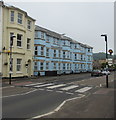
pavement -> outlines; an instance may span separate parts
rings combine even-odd
[[[85,80],[80,81],[76,81],[75,84],[90,85],[96,86],[98,89],[95,91],[91,93],[86,95],[86,96],[79,99],[75,99],[70,101],[67,101],[58,111],[48,115],[47,115],[42,118],[110,118],[113,120],[115,120],[116,110],[116,105],[114,101],[115,101],[115,84],[114,75],[110,75],[112,76],[109,76],[109,86],[110,87],[106,88],[105,81],[105,76],[101,77],[91,78],[89,78]],[[34,81],[28,79],[27,80],[17,81],[14,80],[12,83],[13,83],[13,86],[9,86],[8,83],[8,81],[6,81],[3,83],[4,87],[8,87],[6,92],[3,91],[3,94],[7,95],[7,93],[10,94],[10,93],[14,94],[18,92],[18,93],[21,92],[26,92],[31,89],[26,88],[12,87],[15,85],[26,84],[29,82],[37,82],[37,79],[33,80]],[[55,79],[57,82],[57,76],[55,77],[49,77],[48,76],[47,81],[51,81]],[[43,80],[47,78],[45,77],[43,77],[40,81],[45,81]],[[61,78],[64,78],[64,76],[61,76]],[[8,92],[8,91],[12,91],[13,92]],[[70,78],[73,76],[69,76]],[[24,88],[24,91],[23,90]]]

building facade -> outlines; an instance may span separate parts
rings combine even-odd
[[[78,42],[68,37],[63,35],[49,30],[41,27],[40,26],[36,26],[35,28],[35,32],[34,49],[34,75],[42,75],[61,74],[66,74],[84,72],[91,71],[93,67],[92,68],[93,61],[92,63],[93,59],[92,47]]]
[[[2,13],[2,33],[2,38],[0,38],[0,40],[2,43],[0,47],[2,47],[1,51],[2,59],[2,71],[3,77],[9,77],[9,73],[10,69],[12,73],[12,77],[18,77],[29,76],[33,75],[33,54],[34,48],[33,50],[34,42],[34,34],[35,24],[35,20],[29,16],[28,15],[26,12],[20,9],[13,6],[10,6],[6,5],[3,3],[2,7],[1,5]],[[12,58],[10,59],[10,54],[12,53]],[[10,64],[10,60],[11,60],[11,67]],[[12,37],[12,36],[14,36],[13,40]],[[10,48],[12,48],[12,51],[11,50]],[[1,30],[1,26],[0,28]],[[11,45],[12,43],[12,47]]]

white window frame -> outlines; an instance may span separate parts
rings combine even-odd
[[[67,58],[69,58],[69,52],[67,50]]]
[[[74,64],[75,68],[76,71],[77,68],[77,64]]]
[[[40,70],[44,70],[44,62],[40,62]]]
[[[41,39],[44,39],[44,32],[41,32]]]
[[[72,69],[71,62],[70,64],[70,71]]]
[[[27,38],[27,49],[29,49],[30,51],[31,47],[31,39],[29,38]]]
[[[59,50],[59,59],[61,56],[61,50]]]
[[[46,57],[49,57],[49,48],[46,48]]]
[[[77,60],[77,54],[75,54],[75,60]]]
[[[69,63],[67,63],[67,70],[69,70]]]
[[[31,20],[27,20],[27,27],[30,31],[32,22]]]
[[[17,47],[22,47],[22,39],[23,35],[21,34],[17,34],[17,43]],[[19,35],[21,39],[18,39],[18,35]],[[20,45],[18,45],[19,41],[20,43]]]
[[[38,54],[38,46],[35,46],[34,49],[34,55],[39,55]],[[35,54],[35,53],[36,53],[37,54]]]
[[[81,60],[83,60],[83,55],[81,55]]]
[[[49,70],[49,62],[46,62],[46,70]]]
[[[34,70],[37,71],[38,69],[38,62],[36,61],[34,61]]]
[[[66,66],[64,62],[63,64],[63,70],[67,69],[66,68]]]
[[[17,66],[16,64],[17,69],[16,67],[17,72],[21,72],[22,63],[21,65],[22,61],[22,59],[18,58],[17,61]]]
[[[88,52],[92,51],[90,50],[92,49],[88,48]]]
[[[38,38],[38,31],[35,31],[35,38]]]
[[[59,39],[55,38],[55,44],[58,44],[58,40]]]
[[[56,39],[57,38],[53,37],[53,44],[56,44]]]
[[[14,22],[14,11],[11,11],[10,14],[10,21],[13,22]]]
[[[54,57],[56,57],[56,50],[54,50]]]
[[[53,69],[56,70],[56,63],[54,61],[53,65]]]
[[[64,45],[66,45],[66,41],[64,39],[63,44]]]
[[[66,54],[64,50],[63,52],[63,58],[67,57],[66,56]]]
[[[41,46],[41,51],[40,49],[41,56],[44,56],[44,48],[45,47]]]
[[[23,20],[23,14],[19,13],[18,14],[18,20],[17,18],[18,22],[17,20],[18,24],[22,24]]]
[[[49,42],[50,40],[50,36],[48,34],[46,37],[46,41]]]
[[[58,64],[58,68],[60,71],[61,68],[61,64],[59,62]]]

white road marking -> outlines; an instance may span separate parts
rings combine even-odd
[[[40,84],[45,84],[43,83],[36,83],[32,84],[24,85],[25,86],[32,86]]]
[[[57,91],[55,92],[63,93],[63,91]]]
[[[67,85],[65,84],[58,84],[60,85],[56,85],[47,87],[49,89],[51,89],[61,87]]]
[[[60,89],[60,90],[64,90],[67,91],[71,89],[73,89],[80,86],[76,85],[70,85],[72,86],[65,87]]]
[[[45,91],[50,91],[50,92],[54,90],[47,90]]]
[[[15,87],[13,86],[8,86],[6,87],[1,87],[0,89],[10,88],[11,87]]]
[[[45,90],[43,89],[38,89],[41,90]]]
[[[86,87],[79,89],[74,92],[77,92],[83,93],[91,89],[93,87]]]
[[[16,96],[22,95],[26,95],[33,92],[37,91],[37,89],[30,91],[25,93],[12,95],[6,96],[4,96],[0,97],[0,98],[4,98]]]
[[[66,92],[66,94],[70,94],[73,95],[75,93]]]
[[[53,85],[53,83],[47,83],[49,84],[37,85],[39,86],[34,86],[35,88],[44,87],[46,86]]]
[[[84,97],[86,95],[84,95],[80,97],[76,97],[74,98],[68,99],[64,101],[54,110],[50,112],[40,115],[34,117],[28,120],[36,119],[34,118],[40,118],[54,113],[60,110],[61,108],[66,102],[77,99]]]

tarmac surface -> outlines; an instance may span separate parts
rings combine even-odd
[[[75,99],[67,102],[61,107],[61,109],[56,112],[55,112],[52,114],[44,116],[43,118],[93,118],[108,118],[114,120],[116,119],[115,114],[116,116],[116,112],[115,95],[115,75],[113,72],[112,75],[109,76],[109,87],[107,88],[106,89],[105,76],[99,77],[86,77],[85,79],[81,80],[82,79],[76,80],[73,79],[76,79],[76,75],[71,75],[55,77],[44,77],[40,79],[39,77],[39,82],[44,81],[42,82],[46,81],[46,78],[47,78],[47,81],[51,81],[54,80],[58,81],[60,79],[68,78],[69,83],[70,82],[72,77],[72,79],[75,81],[72,81],[72,83],[84,85],[89,85],[98,87],[97,88],[97,90],[89,94],[88,94],[84,97],[79,99]],[[3,87],[2,92],[3,90],[3,96],[16,94],[19,93],[24,93],[28,91],[33,90],[33,88],[24,88],[18,87],[18,85],[23,84],[31,83],[34,82],[38,82],[38,80],[37,79],[31,80],[33,79],[24,79],[20,81],[14,80],[13,79],[12,85],[8,85],[8,81],[7,80],[3,82]],[[82,75],[80,73],[79,77],[80,79]]]
[[[113,83],[110,83],[110,84],[109,88],[107,88],[103,87],[99,89],[95,92],[91,94],[80,99],[75,100],[67,102],[59,111],[50,115],[44,117],[47,118],[113,118],[115,117],[114,110],[115,110],[114,103],[114,92]]]

